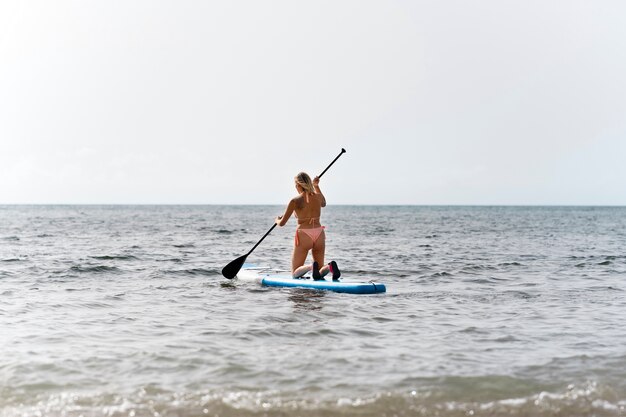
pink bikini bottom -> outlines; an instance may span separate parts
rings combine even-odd
[[[296,229],[295,238],[295,245],[299,247],[299,239],[298,232],[303,232],[310,237],[314,244],[316,242],[325,228],[326,227],[322,226],[321,227],[310,229]]]

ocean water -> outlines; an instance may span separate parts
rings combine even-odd
[[[626,416],[626,207],[388,207],[328,206],[322,219],[327,228],[327,258],[337,260],[346,278],[382,281],[388,293],[364,296],[302,290],[270,288],[220,277],[221,267],[249,251],[282,211],[281,206],[0,206],[0,416],[471,416]],[[248,257],[248,261],[289,269],[294,222],[277,229]]]

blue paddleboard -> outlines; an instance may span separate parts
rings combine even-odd
[[[272,270],[273,269],[245,263],[237,275],[238,279],[257,281],[263,285],[275,287],[289,287],[304,288],[354,294],[363,294],[386,293],[386,288],[384,284],[373,282],[366,282],[348,281],[341,279],[337,281],[333,281],[329,275],[327,279],[316,281],[305,276],[305,278],[293,278],[289,273]]]

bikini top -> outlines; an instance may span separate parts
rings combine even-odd
[[[302,218],[303,219],[298,218],[298,225],[307,223],[304,221],[307,220],[309,224],[314,224],[316,220],[319,221],[320,219],[319,215],[318,217]],[[303,221],[300,221],[301,220]]]

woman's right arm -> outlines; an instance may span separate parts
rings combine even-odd
[[[294,211],[295,209],[295,201],[292,199],[288,204],[283,215],[281,216],[276,217],[275,222],[275,223],[281,227],[285,225]]]
[[[326,201],[324,196],[319,186],[319,181],[320,181],[319,177],[316,176],[313,181],[313,182],[315,193],[321,196],[321,207],[325,207],[326,205]]]

